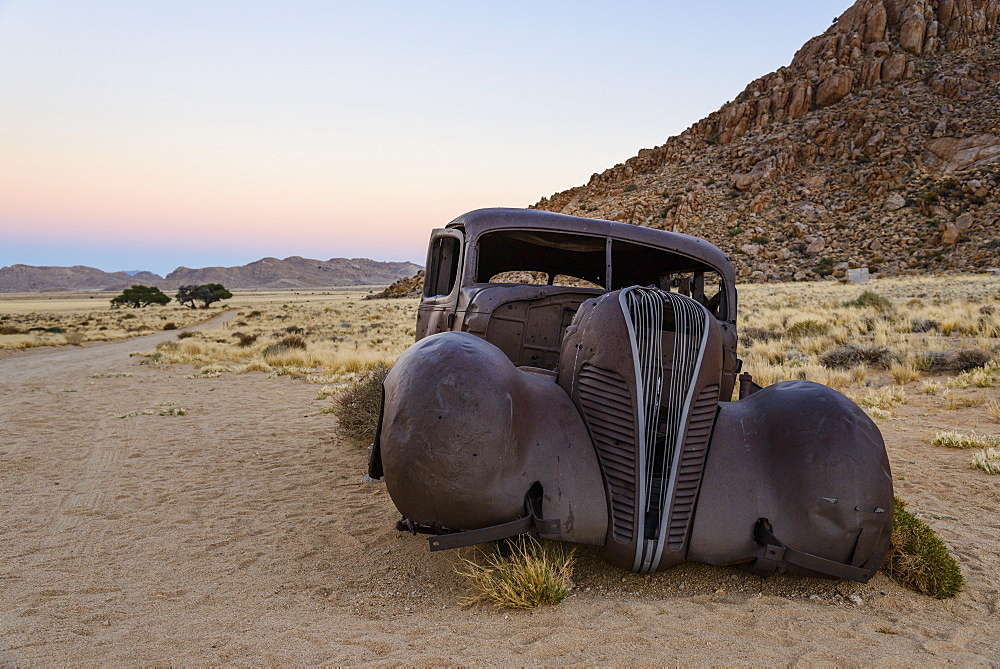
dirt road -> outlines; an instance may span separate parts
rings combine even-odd
[[[883,423],[899,493],[952,544],[970,585],[957,600],[937,601],[905,590],[880,574],[868,585],[785,577],[763,580],[740,571],[689,565],[646,578],[609,569],[588,550],[581,551],[575,595],[556,608],[508,613],[481,606],[461,609],[462,581],[454,574],[455,554],[428,552],[425,541],[393,530],[397,516],[381,484],[360,482],[364,449],[339,441],[314,385],[258,373],[194,379],[191,367],[150,368],[128,353],[149,350],[174,332],[124,342],[21,352],[0,357],[0,665],[103,664],[627,664],[849,664],[986,664],[1000,662],[1000,518],[1000,479],[967,468],[968,453],[928,447],[932,431],[973,420],[972,409],[939,415],[920,397],[901,409],[897,418]]]

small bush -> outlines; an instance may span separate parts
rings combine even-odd
[[[875,346],[866,348],[849,344],[849,345],[832,349],[821,356],[819,360],[824,367],[836,369],[848,369],[863,364],[882,369],[888,369],[894,364],[900,362],[900,355],[884,346]]]
[[[802,320],[787,327],[786,332],[787,337],[795,339],[812,336],[819,336],[827,334],[829,330],[829,325],[812,319]]]
[[[961,372],[966,372],[985,365],[991,361],[992,355],[988,352],[981,349],[965,349],[956,352],[953,357],[953,368]]]
[[[237,333],[233,335],[237,340],[237,346],[242,348],[246,348],[252,345],[256,342],[257,338],[257,334],[251,334]]]
[[[178,327],[175,323],[171,322],[167,322],[169,323],[164,324],[163,329],[165,331],[175,330],[179,328]]]
[[[182,331],[177,334],[177,338],[182,340],[189,338],[194,337],[198,334],[196,332],[188,331]]]
[[[278,344],[285,347],[288,349],[306,349],[307,345],[306,340],[297,335],[291,335],[283,338]]]
[[[830,276],[834,271],[835,261],[829,257],[823,257],[816,266],[816,273],[820,276]]]
[[[892,308],[892,304],[891,300],[871,290],[864,290],[858,297],[853,300],[845,301],[842,306],[848,307],[871,308],[880,311],[886,311]]]
[[[911,332],[916,333],[923,333],[940,330],[940,324],[937,320],[920,318],[916,318],[911,321]]]
[[[0,326],[0,335],[16,335],[23,334],[23,332],[20,328],[12,326],[8,326]]]
[[[344,437],[365,445],[373,443],[382,404],[382,385],[389,368],[381,365],[366,374],[337,397],[333,410],[338,420],[339,430]]]
[[[782,338],[781,333],[763,328],[755,327],[746,327],[739,330],[739,337],[748,346],[754,343],[770,341]]]
[[[75,346],[80,346],[85,340],[85,334],[78,332],[71,332],[64,335],[64,338],[67,344]]]
[[[1000,474],[1000,449],[991,447],[987,447],[978,453],[974,454],[971,462],[971,466],[992,475]]]
[[[895,497],[893,528],[890,540],[890,548],[883,567],[887,574],[905,586],[940,599],[955,597],[964,588],[964,579],[957,563],[950,553],[946,545],[928,525],[905,510],[906,502]]]
[[[262,352],[263,357],[266,358],[283,354],[288,352],[289,348],[279,343],[268,345]]]
[[[47,333],[58,334],[62,334],[66,333],[66,329],[59,327],[46,327],[43,331]]]
[[[295,335],[299,335],[304,333],[306,331],[302,328],[297,326],[290,326],[285,328],[285,332],[289,334]]]
[[[930,350],[917,354],[914,358],[914,366],[921,371],[932,372],[937,372],[948,371],[952,369],[953,357],[949,351]]]
[[[509,542],[510,550],[508,555],[498,547],[485,558],[484,565],[465,558],[457,572],[467,579],[475,593],[461,600],[464,606],[487,601],[499,608],[530,609],[542,605],[555,605],[564,600],[571,592],[575,551],[558,542],[542,542],[532,537],[522,536]]]

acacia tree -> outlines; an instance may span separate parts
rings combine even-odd
[[[211,303],[232,298],[232,294],[222,284],[214,283],[200,285],[192,285],[180,286],[177,293],[176,298],[178,302],[192,308],[196,308],[196,302],[202,302],[202,308],[207,309]]]
[[[130,288],[127,288],[119,295],[110,300],[112,308],[117,308],[123,306],[128,306],[134,308],[144,307],[150,304],[155,304],[164,305],[170,302],[171,298],[163,293],[158,287],[153,287],[142,285],[134,285]]]

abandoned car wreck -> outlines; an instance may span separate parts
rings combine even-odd
[[[805,381],[781,382],[761,389],[742,374],[738,400],[732,402],[741,364],[737,357],[737,298],[734,267],[720,250],[707,241],[682,234],[536,210],[484,209],[471,212],[432,232],[414,345],[401,356],[385,378],[383,408],[369,464],[369,476],[382,479],[402,516],[399,529],[428,533],[432,551],[474,544],[531,532],[543,538],[599,546],[607,561],[637,573],[651,573],[689,560],[716,565],[744,564],[760,573],[780,571],[867,581],[884,560],[891,530],[893,491],[886,451],[878,428],[856,404],[828,387]]]

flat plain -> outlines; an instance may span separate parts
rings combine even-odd
[[[762,381],[804,377],[828,383],[869,406],[886,440],[897,494],[946,540],[968,582],[957,599],[938,600],[910,591],[880,573],[869,584],[780,576],[763,579],[740,570],[689,564],[650,576],[636,576],[605,566],[591,549],[579,548],[573,595],[558,606],[522,612],[459,604],[468,586],[455,572],[458,554],[428,552],[425,541],[393,529],[398,516],[382,484],[362,481],[366,450],[339,437],[330,408],[339,389],[380,362],[391,362],[412,338],[415,300],[362,301],[363,291],[238,295],[220,309],[172,314],[137,309],[137,318],[180,327],[129,338],[0,350],[0,664],[759,664],[995,664],[1000,656],[1000,478],[971,467],[972,451],[930,445],[939,431],[1000,435],[1000,371],[990,361],[962,373],[955,362],[980,354],[995,360],[1000,344],[1000,280],[984,276],[877,281],[866,287],[890,304],[854,304],[864,289],[832,283],[742,286],[740,327],[747,333],[740,355]],[[86,329],[80,322],[127,313],[49,298],[30,307],[0,296],[0,326],[31,315],[37,326]],[[823,357],[845,347],[865,355],[828,359]]]

